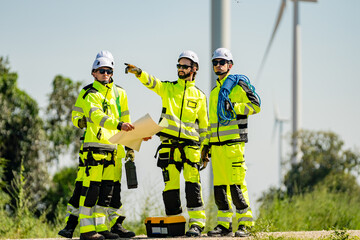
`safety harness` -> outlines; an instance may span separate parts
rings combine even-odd
[[[169,164],[174,164],[177,170],[180,172],[184,165],[184,163],[186,163],[191,166],[196,168],[199,170],[200,167],[199,164],[192,162],[187,158],[185,153],[184,148],[188,146],[196,146],[194,145],[189,145],[189,143],[185,142],[180,142],[177,140],[166,140],[168,141],[163,141],[159,146],[156,151],[154,158],[157,158],[157,155],[159,151],[163,148],[169,148],[170,152],[168,162],[164,163],[164,164],[160,162],[165,160],[158,160],[157,166],[163,169],[164,170],[168,165]],[[178,149],[180,153],[182,162],[179,162],[174,160],[174,155],[175,149]]]

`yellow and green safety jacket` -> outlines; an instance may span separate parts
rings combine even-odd
[[[117,144],[113,144],[108,141],[108,139],[118,132],[117,127],[120,122],[130,122],[130,117],[129,113],[127,96],[124,89],[114,85],[113,81],[107,84],[103,85],[99,82],[95,80],[93,84],[79,94],[79,98],[83,92],[82,100],[77,101],[73,110],[73,122],[75,126],[78,122],[82,110],[87,120],[87,128],[84,141],[84,151],[95,148],[100,150],[113,151],[117,149]],[[120,110],[118,107],[119,104]]]
[[[224,126],[219,123],[218,118],[217,112],[218,98],[219,92],[222,85],[228,76],[229,74],[222,80],[217,79],[217,86],[211,91],[209,104],[210,106],[209,113],[210,135],[210,145],[223,145],[228,143],[239,142],[248,142],[248,115],[256,114],[260,112],[260,106],[259,101],[255,95],[243,81],[239,81],[238,85],[237,85],[230,91],[229,98],[232,103],[237,116],[236,119],[232,120],[228,125]]]
[[[146,87],[159,95],[162,99],[163,106],[160,122],[164,117],[168,122],[169,126],[158,133],[158,135],[173,139],[190,143],[190,145],[208,144],[207,134],[208,120],[206,97],[204,93],[195,86],[195,81],[186,81],[180,78],[176,81],[171,82],[169,81],[161,81],[153,76],[143,71],[138,78]]]

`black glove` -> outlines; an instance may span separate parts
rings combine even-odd
[[[200,171],[206,168],[209,161],[210,161],[209,157],[209,153],[210,147],[208,145],[204,145],[202,150],[201,153],[201,163],[202,167],[201,165]]]
[[[228,111],[232,111],[233,108],[235,104],[234,102],[225,101],[225,110]]]
[[[140,76],[142,72],[143,71],[139,68],[131,64],[125,63],[124,63],[127,67],[125,69],[125,73],[129,73],[128,72],[132,73],[136,75],[136,77],[140,77]]]
[[[82,129],[87,127],[87,121],[85,116],[82,117],[82,118],[78,120],[78,126],[81,130]]]

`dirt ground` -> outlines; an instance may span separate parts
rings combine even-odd
[[[345,231],[309,231],[287,232],[267,232],[257,233],[253,236],[244,238],[240,238],[246,240],[259,239],[278,239],[276,238],[285,239],[326,239],[324,238],[331,239],[360,239],[360,230],[349,230]],[[142,239],[161,240],[165,240],[163,239],[169,240],[182,238],[186,238],[188,237],[168,238],[149,238],[145,235],[140,235],[131,239]],[[217,239],[226,240],[232,240],[236,237],[224,237],[218,238],[212,237],[208,237],[202,234],[201,239],[206,240],[204,239],[213,240]],[[46,239],[30,239],[33,240],[65,240],[65,238],[48,238]],[[73,238],[73,240],[79,240],[79,238]]]

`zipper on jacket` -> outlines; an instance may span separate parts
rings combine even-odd
[[[185,81],[184,91],[183,96],[181,108],[180,115],[180,124],[179,133],[178,137],[180,138],[181,133],[181,129],[182,119],[181,121],[182,115],[184,102],[185,98],[186,86],[187,81]]]

